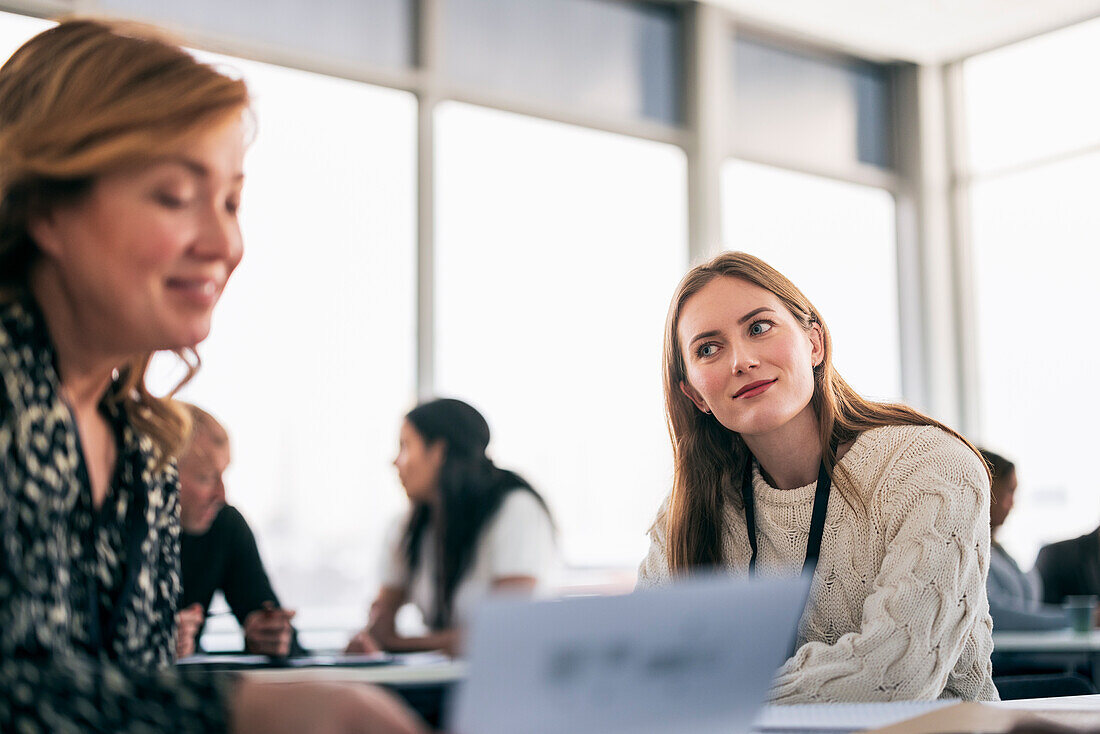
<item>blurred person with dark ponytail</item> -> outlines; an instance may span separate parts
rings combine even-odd
[[[380,648],[396,652],[441,649],[453,654],[459,648],[461,631],[477,603],[494,592],[530,593],[552,573],[555,561],[554,525],[544,499],[526,480],[513,472],[498,468],[486,454],[491,432],[483,416],[471,406],[456,399],[439,399],[421,404],[408,414],[400,430],[399,451],[394,463],[412,506],[398,537],[387,550],[381,593],[372,605],[369,624],[349,642],[348,652],[368,652]],[[426,636],[404,637],[396,629],[396,611],[408,601],[418,607],[430,629]]]

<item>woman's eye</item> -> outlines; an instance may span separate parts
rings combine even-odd
[[[172,209],[183,209],[188,203],[184,197],[168,192],[157,192],[154,196],[155,200],[164,207]]]
[[[755,322],[750,326],[749,333],[754,336],[763,334],[771,330],[773,326],[771,322],[763,320]]]
[[[714,355],[717,350],[717,345],[708,343],[700,346],[697,350],[697,357],[709,357]]]

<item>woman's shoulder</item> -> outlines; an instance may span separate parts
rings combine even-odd
[[[550,518],[548,511],[542,502],[533,492],[521,487],[516,487],[507,491],[503,497],[500,506],[496,512],[493,519],[494,524],[501,523],[526,523]]]
[[[555,542],[553,525],[546,509],[534,493],[522,487],[518,487],[506,493],[497,512],[485,529],[478,548],[479,566],[489,568],[488,577],[511,576],[532,576],[536,578],[545,577],[554,562]]]
[[[988,483],[988,475],[978,455],[963,441],[948,431],[933,425],[890,425],[867,430],[858,437],[842,464],[865,490],[872,491],[909,486],[915,491],[933,488],[960,487],[967,486],[976,487]]]
[[[53,402],[56,377],[53,366],[54,359],[53,348],[44,324],[33,302],[26,298],[16,298],[11,295],[0,292],[0,397],[6,392],[13,409],[29,408],[35,402],[45,403]]]
[[[948,431],[934,425],[888,425],[866,430],[860,434],[849,453],[851,462],[856,464],[925,457],[927,461],[982,465],[979,457],[966,443]]]

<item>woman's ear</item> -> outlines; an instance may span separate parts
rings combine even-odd
[[[61,249],[61,237],[57,221],[52,212],[41,212],[30,216],[27,223],[27,231],[38,248],[45,254],[55,258],[60,257]]]
[[[814,321],[808,334],[811,344],[811,362],[814,368],[818,367],[824,360],[825,356],[824,339],[824,334],[819,323]]]
[[[427,457],[434,467],[440,468],[444,462],[446,453],[446,445],[443,439],[438,439],[427,445]]]
[[[679,384],[680,389],[695,405],[701,412],[709,414],[711,411],[699,393],[685,381],[681,380]]]

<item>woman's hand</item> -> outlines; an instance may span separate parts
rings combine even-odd
[[[204,616],[202,604],[196,602],[177,613],[176,654],[177,659],[189,656],[195,653],[196,647],[196,636],[202,624]]]
[[[238,685],[230,707],[230,731],[234,734],[297,734],[304,731],[313,734],[425,734],[428,730],[422,721],[398,699],[378,687],[362,684],[313,683],[259,683],[245,677]]]
[[[440,648],[442,652],[451,657],[458,657],[462,654],[464,647],[462,634],[460,629],[456,628],[452,628],[439,633],[439,639],[441,643]]]
[[[345,649],[345,653],[358,654],[367,654],[380,652],[381,648],[369,633],[368,628],[364,628],[355,634],[348,643]]]
[[[270,602],[265,602],[262,609],[251,612],[245,619],[244,627],[245,649],[250,653],[267,655],[277,657],[285,657],[289,654],[292,632],[290,621],[295,615],[295,611],[280,609]]]

